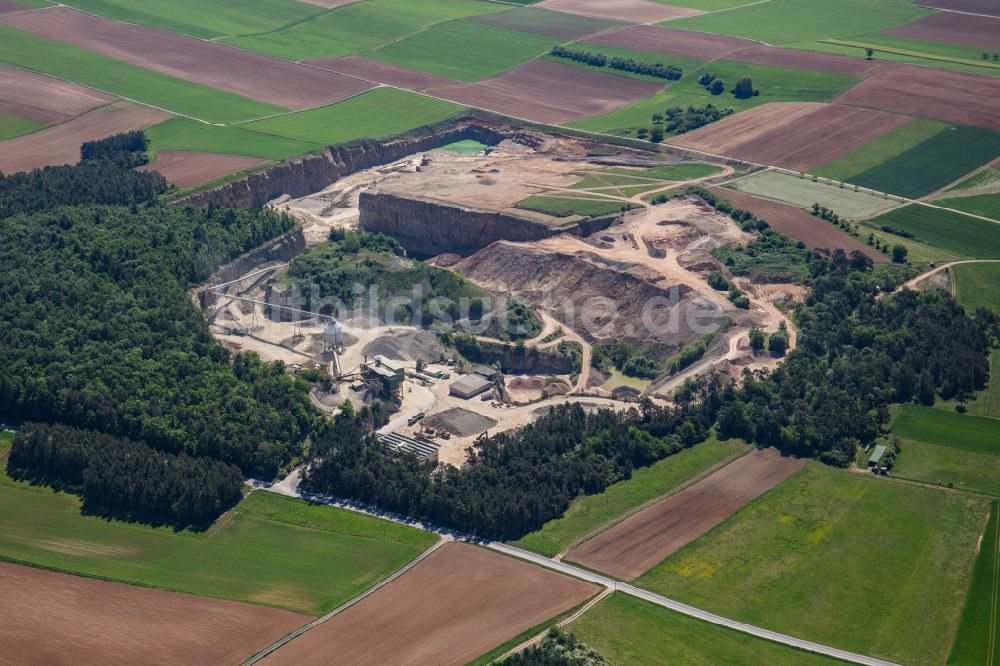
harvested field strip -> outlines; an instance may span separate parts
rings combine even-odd
[[[304,63],[317,67],[367,80],[402,88],[419,91],[431,87],[459,83],[456,80],[416,70],[380,62],[357,56],[344,56],[336,58],[328,58],[308,61]]]
[[[805,461],[783,457],[773,449],[752,452],[734,461],[678,494],[663,499],[626,519],[569,551],[566,559],[629,581],[642,574],[670,555],[707,532],[748,503],[801,469]]]
[[[633,23],[650,23],[701,14],[701,10],[674,6],[648,0],[545,0],[536,6],[569,13]]]
[[[701,60],[715,60],[740,50],[758,46],[759,42],[721,35],[715,35],[660,26],[641,25],[627,27],[616,31],[589,38],[588,42],[596,44]]]
[[[749,447],[737,440],[719,441],[711,439],[665,458],[649,467],[635,470],[631,479],[614,484],[601,493],[575,498],[562,517],[548,522],[539,530],[511,544],[552,557],[571,547],[589,535],[656,498],[675,492],[679,487],[733,458],[749,452]]]
[[[539,122],[558,123],[571,119],[606,113],[634,101],[645,98],[660,88],[659,84],[593,71],[588,71],[550,61],[533,61],[497,77],[474,83],[430,88],[427,93],[462,103]]]
[[[0,172],[9,173],[24,171],[51,165],[74,164],[80,160],[80,147],[83,142],[104,138],[113,134],[146,128],[170,117],[167,113],[128,102],[120,102],[92,110],[62,124],[3,142],[0,152]]]
[[[6,67],[0,67],[0,113],[18,116],[45,125],[57,123],[101,105],[116,101],[112,97],[65,81],[35,73]]]
[[[144,166],[139,170],[156,171],[162,174],[168,182],[182,189],[197,186],[221,178],[230,174],[267,163],[267,160],[246,156],[194,151],[160,151],[153,163]]]
[[[265,665],[291,664],[302,665],[338,663],[405,664],[464,664],[513,637],[584,601],[598,590],[595,586],[468,544],[450,542],[436,550],[407,573],[350,608],[287,644],[264,660]]]
[[[856,190],[850,187],[837,185],[768,169],[728,183],[726,187],[750,194],[783,202],[808,210],[816,203],[831,209],[841,216],[856,220],[870,217],[882,211],[899,205],[900,201]]]
[[[378,88],[353,98],[325,107],[245,124],[245,128],[323,145],[331,145],[364,137],[373,138],[394,134],[423,125],[441,121],[461,111],[462,107],[451,103],[391,88]]]
[[[1000,497],[1000,455],[976,452],[928,442],[910,439],[902,439],[901,452],[896,458],[891,474],[897,478],[917,481],[954,489]]]
[[[382,61],[464,81],[472,81],[495,75],[541,56],[553,46],[553,38],[502,29],[463,20],[459,20],[437,25],[367,53],[367,57]]]
[[[46,126],[31,120],[16,116],[0,113],[0,142],[38,130]]]
[[[4,662],[15,663],[139,664],[168,663],[202,664],[237,663],[306,622],[309,617],[286,611],[89,579],[7,563],[0,561],[0,586],[4,591],[0,609],[0,623],[4,628]]]
[[[991,666],[1000,662],[1000,573],[1000,502],[993,502],[979,546],[979,550],[969,583],[961,618],[947,663],[959,666]]]
[[[946,194],[952,194],[952,196],[958,196],[973,195],[987,193],[1000,192],[1000,169],[997,168],[997,163],[993,162],[990,167],[986,168],[967,178],[946,191]]]
[[[899,663],[943,664],[953,636],[988,502],[966,495],[904,484],[810,462],[801,472],[753,502],[716,529],[684,548],[637,581],[640,586],[741,621]],[[864,576],[864,584],[856,584],[860,575],[875,563],[894,572],[892,576]]]
[[[486,25],[550,37],[565,41],[576,39],[621,25],[619,22],[546,10],[532,7],[525,7],[509,11],[470,18],[472,21]]]
[[[213,122],[229,122],[271,115],[288,110],[284,107],[263,103],[196,83],[179,79],[146,69],[71,45],[47,39],[0,24],[0,61],[79,83],[143,103]]]
[[[957,413],[911,404],[902,406],[899,414],[893,422],[892,432],[902,437],[924,441],[940,445],[1000,456],[1000,420]]]
[[[44,37],[73,45],[151,70],[273,105],[298,109],[329,103],[371,88],[371,84],[341,75],[258,55],[223,45],[167,32],[134,26],[100,18],[65,7],[56,7],[45,10],[0,17],[0,22]]]
[[[922,143],[949,128],[948,124],[939,121],[916,118],[909,122],[869,143],[820,166],[810,169],[810,173],[823,177],[850,183],[855,176],[873,169]]]
[[[150,143],[150,151],[153,155],[162,150],[187,151],[198,151],[256,157],[272,160],[278,160],[318,150],[324,146],[318,143],[307,142],[255,131],[238,126],[224,126],[208,125],[186,118],[173,118],[145,130]]]
[[[760,219],[766,220],[773,229],[787,236],[803,242],[810,248],[833,250],[842,249],[848,254],[856,250],[862,252],[877,262],[888,262],[887,258],[878,251],[855,238],[834,225],[813,216],[799,208],[719,187],[712,187],[711,190],[718,196],[728,200],[738,207],[751,212]]]
[[[1000,259],[1000,224],[977,219],[960,213],[914,204],[885,213],[871,221],[874,226],[888,225],[911,232],[921,242],[967,257],[985,259]]]
[[[885,34],[918,40],[927,40],[961,45],[977,49],[1000,50],[1000,18],[993,18],[950,12],[940,12],[904,26],[885,31]]]

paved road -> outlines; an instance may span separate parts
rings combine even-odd
[[[499,542],[476,538],[459,532],[389,512],[357,502],[307,493],[298,488],[298,477],[296,473],[291,481],[287,479],[279,484],[269,484],[250,481],[255,487],[316,503],[320,503],[377,517],[438,534],[441,538],[467,541],[536,564],[572,577],[594,583],[698,619],[788,646],[858,664],[870,666],[896,666],[891,662],[815,643],[726,618],[668,598],[597,573]]]

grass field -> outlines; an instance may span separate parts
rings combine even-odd
[[[853,177],[877,168],[881,165],[910,150],[949,128],[949,124],[938,121],[917,118],[858,148],[831,161],[809,170],[817,175],[840,181],[850,181]]]
[[[220,40],[225,43],[291,60],[298,60],[343,55],[368,50],[406,36],[438,23],[468,16],[509,10],[509,6],[478,0],[386,0],[368,0],[341,7],[304,22],[294,24],[282,30]]]
[[[951,60],[929,54],[895,52],[880,50],[888,47],[875,48],[875,59],[881,61],[910,63],[930,67],[987,75],[1000,76],[1000,67],[985,66],[982,61],[978,61],[974,64]],[[852,42],[850,44],[814,41],[798,42],[784,45],[791,48],[837,54],[861,58],[866,57],[866,48],[858,42],[857,46],[853,40],[840,40]]]
[[[230,122],[255,118],[279,113],[288,109],[260,102],[132,65],[91,51],[5,26],[0,25],[0,62],[6,63],[49,74],[177,113],[215,122]]]
[[[250,130],[242,127],[209,125],[185,118],[174,118],[145,130],[146,135],[150,142],[150,151],[152,155],[161,150],[186,150],[254,156],[274,160],[279,160],[320,149],[323,145]]]
[[[1000,189],[1000,169],[988,167],[965,179],[948,190],[946,192],[960,192],[976,188],[995,188]]]
[[[613,484],[602,493],[576,498],[562,517],[548,522],[539,530],[524,537],[512,544],[551,557],[568,549],[595,532],[654,499],[669,494],[726,461],[748,452],[750,448],[736,439],[722,442],[712,439],[661,460],[649,467],[635,470],[631,479]]]
[[[811,461],[800,473],[759,498],[714,530],[673,555],[637,581],[637,585],[729,617],[829,645],[909,664],[943,663],[952,642],[987,502],[972,496],[920,487],[830,468]]]
[[[481,79],[495,75],[542,55],[560,41],[556,39],[484,25],[470,21],[458,20],[437,25],[367,53],[367,57],[393,64],[466,81]]]
[[[888,225],[907,230],[915,234],[916,240],[967,257],[986,259],[1000,259],[1000,225],[964,215],[959,213],[914,204],[893,210],[870,221],[875,226]]]
[[[412,128],[446,119],[464,109],[459,105],[392,88],[379,88],[329,106],[249,123],[242,126],[248,129],[321,145],[332,145],[364,137],[377,137],[398,133]]]
[[[614,594],[600,602],[568,627],[575,636],[597,651],[611,663],[618,665],[643,664],[714,666],[718,664],[773,664],[790,665],[834,664],[842,662],[807,653],[694,619],[628,595]]]
[[[913,439],[980,453],[1000,455],[1000,420],[965,414],[912,404],[905,404],[892,424],[892,433],[906,439]]]
[[[1000,193],[988,193],[963,197],[935,199],[934,204],[956,210],[986,217],[996,220],[1000,220]]]
[[[22,117],[0,113],[0,141],[12,138],[35,131],[44,127],[44,125]]]
[[[1000,569],[1000,502],[994,502],[986,526],[970,582],[961,619],[947,664],[957,666],[980,666],[984,664],[996,664],[1000,659],[1000,641],[996,641],[1000,628],[1000,601],[998,573]]]
[[[674,20],[666,23],[671,27],[744,37],[779,45],[797,42],[861,34],[882,30],[912,22],[933,12],[922,8],[861,0],[772,0],[766,3],[755,4],[734,10]]]
[[[200,0],[172,0],[165,2],[158,0],[71,0],[65,4],[95,14],[117,20],[177,32],[208,39],[224,36],[269,32],[290,24],[297,23],[325,11],[322,7],[292,0],[214,0],[207,2]]]
[[[616,167],[601,168],[600,173],[614,174],[628,176],[638,176],[666,181],[682,181],[708,177],[723,172],[722,168],[714,165],[698,163],[690,163],[650,167],[639,170],[635,169]]]
[[[897,458],[891,474],[899,478],[910,479],[972,492],[988,494],[1000,497],[1000,454],[981,453],[914,439],[902,439],[901,451]]]
[[[724,61],[716,61],[696,69],[686,70],[682,79],[669,85],[662,91],[646,99],[603,116],[571,122],[570,126],[593,131],[621,133],[639,127],[650,127],[652,113],[661,113],[669,107],[694,105],[700,107],[711,104],[721,108],[731,107],[739,111],[770,102],[799,101],[828,102],[861,80],[857,77],[779,67]],[[727,91],[741,77],[750,76],[761,94],[749,99],[737,99],[728,91],[715,97],[697,83],[700,73],[712,73],[727,83]],[[660,59],[670,59],[666,55]]]
[[[622,202],[595,197],[585,198],[582,192],[579,198],[538,195],[528,197],[515,203],[514,206],[521,209],[539,212],[557,217],[568,217],[574,215],[579,215],[585,217],[593,217],[611,214],[619,211],[628,204]]]
[[[992,62],[986,61],[981,61],[980,56],[983,50],[957,44],[927,40],[922,40],[893,35],[877,33],[853,36],[845,40],[854,43],[862,43],[877,49],[885,49],[893,52],[912,53],[917,53],[929,56],[933,58],[952,59],[958,62],[965,61],[980,62],[985,66],[980,69],[986,70]]]
[[[433,535],[362,515],[286,498],[261,491],[256,491],[204,533],[181,532],[82,516],[78,497],[10,480],[4,464],[0,464],[0,558],[74,573],[208,596],[277,606],[315,615],[328,611],[393,572],[434,542]],[[0,463],[5,459],[9,436],[0,438]]]
[[[757,195],[791,204],[809,210],[814,203],[818,203],[831,209],[841,216],[853,219],[866,218],[893,206],[898,205],[898,201],[860,191],[855,191],[850,186],[844,187],[780,172],[767,170],[732,182],[726,185],[739,191]]]
[[[964,264],[953,266],[951,270],[955,281],[955,293],[957,301],[971,312],[981,306],[1000,314],[1000,263],[983,263],[981,264]]]

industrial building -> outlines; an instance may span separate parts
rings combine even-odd
[[[382,443],[397,453],[403,453],[415,455],[419,461],[436,464],[438,460],[439,446],[429,442],[417,440],[392,432],[394,433],[378,434],[377,437],[378,441]]]
[[[475,396],[483,393],[492,387],[493,383],[492,381],[479,374],[471,374],[465,376],[451,384],[449,390],[451,395],[464,399],[470,399]]]
[[[405,372],[403,366],[381,355],[377,355],[362,365],[363,373],[367,379],[375,380],[381,383],[384,395],[393,395],[401,388],[405,377]]]

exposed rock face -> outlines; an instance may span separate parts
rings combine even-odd
[[[482,340],[469,341],[467,338],[459,337],[455,340],[456,347],[461,354],[474,363],[491,364],[499,362],[502,372],[512,374],[538,374],[543,375],[568,374],[574,371],[574,357],[570,354],[565,354],[553,349],[540,350],[536,347],[526,347],[500,342],[490,342]]]
[[[468,256],[498,240],[521,242],[540,240],[563,233],[586,236],[610,225],[618,216],[595,218],[557,227],[538,221],[503,212],[449,204],[430,199],[377,191],[360,193],[360,226],[364,229],[392,236],[412,254],[419,256],[431,256],[443,253],[451,253]]]
[[[214,286],[234,280],[248,273],[254,268],[262,264],[275,261],[287,262],[304,250],[305,246],[305,238],[301,227],[297,226],[290,231],[277,237],[263,245],[242,255],[233,261],[221,267],[214,273],[196,291],[199,303],[204,309],[212,298],[208,291]]]

